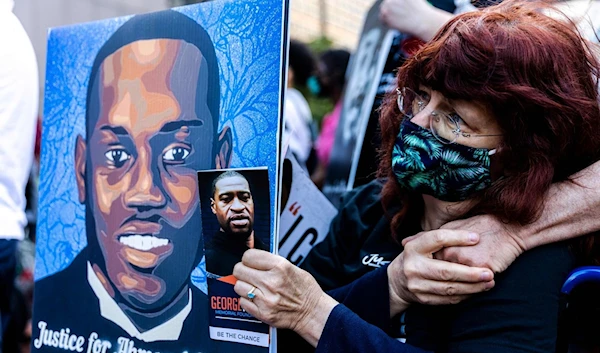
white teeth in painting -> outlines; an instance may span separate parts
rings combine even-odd
[[[167,245],[169,243],[168,239],[164,239],[158,238],[154,236],[144,235],[130,235],[128,236],[122,236],[119,238],[119,242],[127,246],[137,250],[146,251],[159,247]]]

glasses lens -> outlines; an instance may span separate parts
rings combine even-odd
[[[400,112],[407,116],[412,117],[420,112],[424,107],[427,104],[422,97],[415,92],[409,88],[405,87],[401,89],[397,89],[398,95],[397,102]]]
[[[430,127],[433,134],[439,141],[445,144],[449,144],[454,142],[457,138],[459,129],[458,123],[451,118],[447,114],[440,112],[433,112],[431,115]]]

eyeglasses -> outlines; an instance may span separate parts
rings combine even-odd
[[[475,137],[501,136],[501,134],[474,134],[466,132],[461,128],[462,120],[458,114],[445,112],[443,111],[435,110],[430,113],[430,130],[436,139],[445,144],[450,144],[455,143],[457,139],[462,136],[466,138]],[[423,110],[429,103],[430,98],[420,94],[407,87],[402,88],[397,88],[398,97],[397,102],[399,110],[408,118],[412,118]]]

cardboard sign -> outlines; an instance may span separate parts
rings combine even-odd
[[[283,200],[279,224],[279,254],[298,266],[301,263],[313,247],[322,241],[328,233],[331,220],[337,215],[337,210],[320,191],[289,152],[284,161],[282,176],[283,181],[282,191],[287,197]]]
[[[347,75],[348,79],[344,90],[342,111],[330,159],[326,181],[322,191],[334,206],[338,207],[342,195],[347,191],[353,188],[364,138],[385,63],[388,56],[395,31],[390,29],[379,21],[379,10],[382,0],[378,0],[368,12],[357,49],[350,61]]]

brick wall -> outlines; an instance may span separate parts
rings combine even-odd
[[[325,27],[325,34],[333,41],[335,45],[350,49],[354,49],[357,44],[358,39],[366,13],[376,0],[291,0],[290,23],[290,34],[292,38],[304,41],[309,41],[321,36],[322,22],[324,19]],[[321,8],[323,5],[325,9],[323,19]]]

